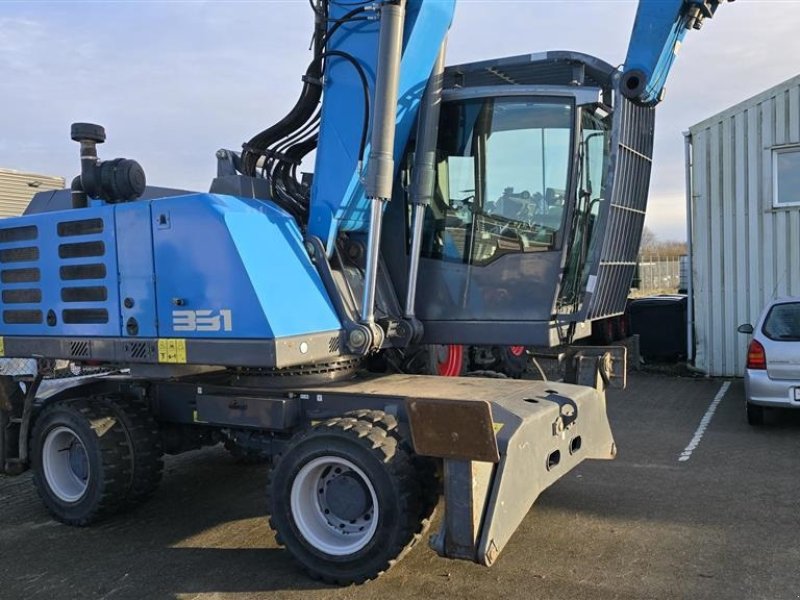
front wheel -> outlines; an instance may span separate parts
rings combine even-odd
[[[395,564],[419,539],[421,530],[421,492],[409,455],[396,438],[368,420],[350,417],[329,420],[295,436],[272,470],[268,487],[268,506],[271,527],[277,532],[277,539],[312,576],[337,584],[360,583],[378,576]]]

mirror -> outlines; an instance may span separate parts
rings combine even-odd
[[[755,331],[754,330],[753,326],[750,324],[741,324],[736,330],[740,333],[747,334],[751,334]]]

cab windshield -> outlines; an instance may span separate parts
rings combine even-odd
[[[473,264],[486,264],[507,253],[551,251],[560,248],[565,215],[565,200],[568,194],[574,127],[574,108],[572,100],[559,98],[506,97],[478,99],[443,104],[437,151],[437,183],[434,198],[426,218],[423,255],[431,258]]]

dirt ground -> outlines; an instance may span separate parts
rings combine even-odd
[[[152,500],[133,513],[84,530],[52,522],[38,501],[28,475],[0,479],[0,599],[71,598],[323,599],[448,598],[629,599],[649,598],[797,600],[800,596],[800,413],[774,414],[765,428],[751,429],[744,421],[742,382],[734,381],[688,460],[679,461],[724,381],[680,378],[634,373],[625,392],[610,392],[609,410],[620,454],[614,462],[586,462],[543,494],[492,569],[439,558],[423,544],[380,580],[359,587],[333,588],[309,580],[275,542],[264,515],[265,468],[236,465],[223,449],[215,448],[169,459],[163,484]]]

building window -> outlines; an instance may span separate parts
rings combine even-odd
[[[793,206],[800,206],[800,146],[773,149],[773,207],[777,208]]]

